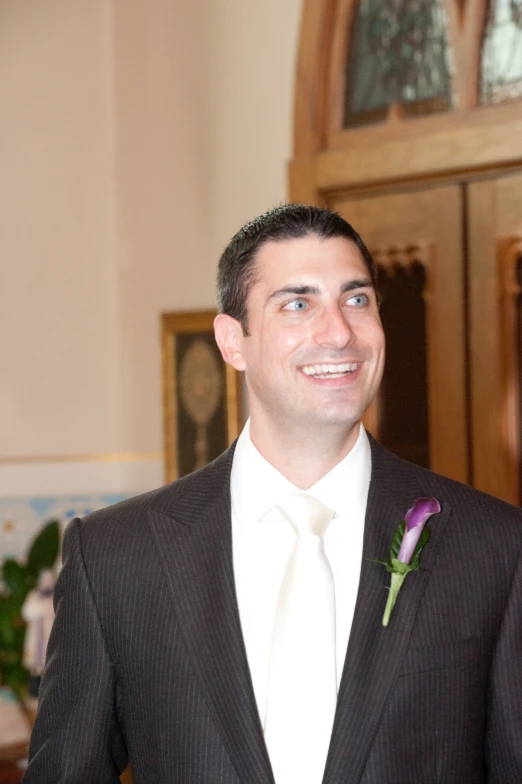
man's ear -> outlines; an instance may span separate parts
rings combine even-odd
[[[225,362],[240,372],[245,369],[245,365],[241,350],[243,334],[243,330],[241,325],[237,320],[226,314],[219,314],[215,317],[214,324],[214,330],[216,342],[219,348]]]

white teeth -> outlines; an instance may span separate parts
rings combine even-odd
[[[304,366],[302,369],[305,374],[309,376],[322,376],[331,374],[337,377],[343,374],[355,371],[357,367],[357,362],[352,363],[346,363],[338,365],[327,364]]]

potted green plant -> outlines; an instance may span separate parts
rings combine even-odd
[[[29,592],[36,587],[40,574],[45,570],[53,569],[58,556],[60,544],[60,528],[57,520],[50,520],[32,542],[25,563],[11,558],[4,559],[1,573],[3,585],[0,589],[0,684],[11,688],[21,702],[27,695],[29,674],[23,663],[23,656],[26,625],[22,617],[22,607]]]

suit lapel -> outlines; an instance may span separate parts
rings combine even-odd
[[[372,440],[372,474],[366,515],[361,574],[357,601],[338,698],[337,710],[323,784],[333,784],[341,781],[345,784],[357,784],[360,780],[390,692],[398,676],[408,644],[418,607],[434,560],[437,554],[450,509],[441,497],[442,511],[430,523],[431,537],[421,559],[422,571],[408,576],[403,585],[388,628],[382,627],[382,617],[386,601],[389,576],[384,567],[367,559],[383,558],[387,555],[393,534],[404,515],[416,498],[428,494],[419,484],[417,469],[397,459]]]
[[[241,781],[247,784],[274,784],[256,704],[241,629],[233,573],[230,500],[229,485],[233,448],[203,471],[182,481],[187,483],[186,493],[177,482],[175,497],[149,510],[149,518],[166,578],[170,588],[176,614],[180,622],[184,639],[191,656],[209,707],[221,731],[225,746]]]

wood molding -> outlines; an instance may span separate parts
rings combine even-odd
[[[339,0],[336,12],[336,17],[331,38],[331,52],[328,65],[328,103],[325,114],[325,135],[329,148],[331,143],[331,133],[342,131],[343,125],[345,93],[346,89],[346,62],[352,28],[354,13],[358,4],[357,0]]]
[[[479,106],[480,59],[482,39],[482,35],[486,21],[487,9],[487,0],[469,0],[460,3],[453,0],[443,0],[448,21],[448,38],[451,49],[451,56],[454,63],[454,71],[453,78],[455,102],[457,111],[464,111]]]
[[[0,465],[44,464],[63,463],[85,463],[90,462],[101,463],[145,462],[163,460],[163,452],[119,452],[115,453],[84,454],[58,455],[46,455],[0,456]]]
[[[497,245],[498,272],[499,278],[499,309],[501,344],[501,404],[500,419],[502,432],[501,436],[504,449],[507,492],[507,497],[513,504],[521,504],[520,474],[521,464],[520,450],[521,446],[520,398],[521,394],[522,371],[519,358],[519,314],[518,301],[522,291],[522,287],[518,281],[517,268],[522,258],[522,235],[499,238]]]
[[[304,0],[302,13],[297,65],[294,107],[294,156],[305,157],[325,148],[328,104],[328,68],[330,60],[331,42],[337,15],[339,0]]]
[[[369,249],[376,265],[386,270],[389,274],[393,275],[394,270],[398,268],[402,268],[406,269],[411,268],[414,264],[419,263],[426,268],[429,266],[433,251],[431,244],[423,241],[398,245],[395,244],[387,246],[376,246]]]
[[[473,183],[467,187],[467,222],[469,234],[468,250],[469,266],[469,351],[471,406],[472,484],[478,489],[498,496],[507,500],[506,479],[502,446],[500,441],[498,416],[500,394],[498,380],[502,373],[500,360],[499,285],[496,263],[497,205],[497,188],[494,179]]]
[[[522,118],[519,112],[508,121],[492,121],[495,115],[492,108],[477,110],[474,114],[489,113],[490,123],[481,125],[469,114],[467,122],[431,132],[426,128],[426,134],[411,138],[404,137],[373,144],[369,135],[364,139],[354,140],[350,148],[320,153],[316,157],[316,188],[324,193],[359,187],[363,185],[391,182],[399,183],[421,177],[435,176],[443,172],[468,172],[499,165],[508,166],[522,163]]]

